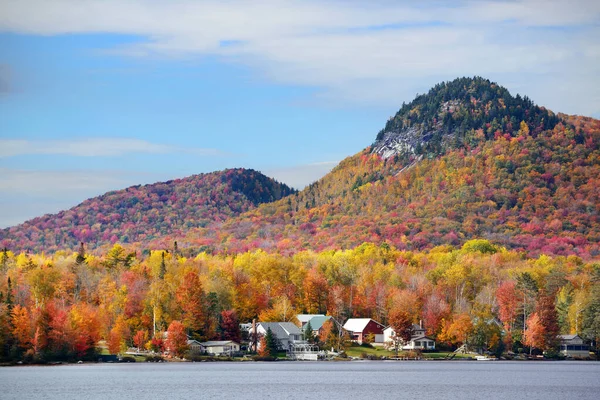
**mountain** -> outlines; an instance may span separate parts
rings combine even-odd
[[[66,248],[75,249],[79,242],[85,242],[87,247],[93,248],[118,241],[122,243],[145,243],[157,237],[168,235],[182,235],[189,229],[206,226],[214,222],[220,222],[249,210],[262,203],[274,201],[293,193],[293,189],[251,169],[229,169],[223,171],[196,175],[181,179],[141,186],[134,186],[89,199],[69,210],[32,219],[20,225],[0,230],[0,243],[14,250],[53,251]]]
[[[514,97],[504,88],[479,76],[474,78],[460,78],[453,81],[438,84],[427,93],[419,96],[409,104],[404,104],[395,116],[389,119],[385,127],[378,134],[372,150],[383,157],[398,156],[405,160],[419,156],[436,156],[442,154],[449,148],[460,148],[467,145],[472,147],[482,140],[492,140],[497,132],[516,135],[522,126],[527,128],[534,136],[557,125],[560,119],[550,111],[535,105],[529,98],[518,95]],[[484,137],[477,137],[475,130],[485,127]]]
[[[589,118],[556,114],[535,105],[526,97],[514,96],[496,83],[477,77],[459,79],[438,85],[429,92],[404,105],[377,136],[374,144],[358,154],[345,159],[329,174],[300,192],[275,202],[266,204],[219,224],[191,230],[179,240],[196,250],[238,252],[259,248],[291,254],[302,249],[322,250],[327,249],[352,248],[364,242],[387,243],[399,248],[420,250],[446,244],[457,246],[472,238],[484,238],[535,257],[541,254],[576,255],[586,258],[600,256],[600,121]],[[159,240],[154,246],[167,245]]]

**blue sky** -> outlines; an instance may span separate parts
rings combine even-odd
[[[66,0],[4,0],[0,2],[0,227],[14,225],[32,217],[72,207],[85,199],[115,189],[233,167],[254,168],[298,188],[316,180],[342,159],[370,145],[378,132],[401,105],[438,82],[461,76],[483,75],[555,111],[600,117],[600,6],[594,1],[418,1],[293,1],[271,0],[248,1]]]

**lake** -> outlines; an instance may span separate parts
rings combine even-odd
[[[157,399],[164,398],[181,399],[185,398],[218,399],[236,398],[253,399],[296,399],[353,400],[370,398],[457,399],[526,399],[530,400],[565,399],[598,399],[600,391],[600,362],[551,362],[403,361],[354,361],[350,362],[242,362],[95,364],[48,366],[29,366],[0,368],[0,399],[6,399]]]

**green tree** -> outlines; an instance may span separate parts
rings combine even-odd
[[[278,347],[277,340],[275,336],[270,328],[267,328],[267,331],[265,337],[265,344],[271,356],[275,356],[277,353]]]
[[[163,280],[166,273],[165,253],[164,251],[163,251],[161,254],[161,260],[159,272],[159,279]]]
[[[76,259],[76,263],[78,264],[82,264],[84,263],[86,259],[85,256],[85,252],[84,243],[80,241],[80,245],[78,253]]]
[[[304,333],[303,331],[304,340],[305,340],[309,343],[314,343],[316,340],[311,323],[308,320],[308,322],[305,326]]]

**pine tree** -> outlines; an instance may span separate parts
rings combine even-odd
[[[10,277],[8,277],[7,282],[7,291],[5,303],[7,304],[9,310],[12,310],[13,303],[12,294],[12,283]]]
[[[1,266],[0,270],[3,271],[6,269],[7,262],[9,257],[8,254],[8,250],[5,246],[2,250],[2,252],[0,255],[0,266]]]
[[[166,272],[165,253],[164,250],[161,254],[161,261],[159,273],[159,277],[161,280],[165,278],[164,277]]]
[[[304,334],[304,340],[305,340],[309,343],[314,343],[315,339],[313,332],[313,329],[310,322],[309,320],[305,327]]]
[[[85,258],[85,252],[84,243],[80,241],[80,245],[78,253],[76,259],[76,263],[80,265],[80,264],[85,263],[86,259]]]
[[[274,334],[273,333],[270,328],[268,328],[265,337],[265,344],[271,356],[275,357],[277,353],[277,341]]]
[[[173,260],[176,260],[179,255],[178,245],[177,241],[174,241],[173,252],[172,256]]]

